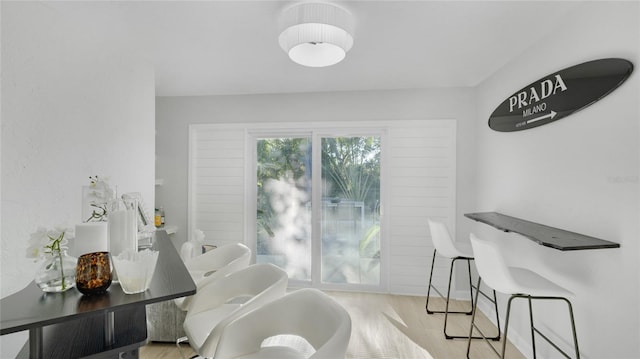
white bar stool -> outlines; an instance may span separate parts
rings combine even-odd
[[[428,219],[429,228],[435,249],[434,250],[431,268],[425,309],[428,314],[439,313],[445,314],[443,331],[446,339],[451,339],[470,338],[465,335],[449,335],[447,332],[448,314],[462,314],[471,315],[474,307],[473,289],[476,289],[476,302],[478,299],[478,293],[480,293],[494,304],[496,312],[496,321],[498,325],[498,334],[494,337],[488,338],[494,340],[500,340],[500,330],[495,289],[493,292],[493,299],[477,289],[480,287],[474,287],[472,283],[470,261],[474,260],[474,257],[471,246],[462,244],[457,245],[453,241],[446,226],[440,222]],[[459,260],[467,261],[467,265],[469,280],[469,295],[471,302],[469,311],[450,311],[449,307],[452,276],[455,262]],[[442,256],[451,260],[449,270],[449,278],[445,306],[445,311],[436,311],[429,308],[430,293],[432,288],[442,299],[444,296],[432,283],[436,255]],[[474,339],[481,339],[484,337],[471,337]]]
[[[512,301],[516,298],[523,298],[528,299],[533,355],[536,359],[535,333],[544,339],[566,358],[571,357],[534,326],[532,300],[561,300],[567,303],[571,323],[576,359],[580,358],[574,318],[571,302],[566,297],[573,294],[572,293],[532,271],[523,268],[507,266],[495,242],[478,239],[472,232],[470,235],[472,247],[475,255],[475,262],[479,274],[478,287],[482,279],[490,287],[502,293],[510,295],[508,302],[505,323],[503,344],[500,354],[491,343],[487,342],[495,353],[501,358],[505,358],[507,335]],[[473,311],[470,334],[472,334],[474,327],[484,338],[484,336],[475,323],[475,316],[477,309],[477,300]],[[469,339],[467,349],[467,358],[469,358],[471,341]]]

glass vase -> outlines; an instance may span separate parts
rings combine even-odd
[[[117,199],[108,203],[108,224],[107,231],[109,251],[113,256],[118,255],[124,251],[128,250],[137,251],[137,204],[135,200],[127,200]]]
[[[61,251],[61,252],[48,255],[38,269],[35,276],[35,282],[39,287],[42,290],[46,292],[62,292],[75,287],[76,283],[75,279],[76,275],[76,270],[77,258],[74,257],[67,254],[66,250]]]
[[[107,230],[109,251],[112,256],[116,256],[123,252],[128,250],[137,251],[137,205],[135,200],[129,200],[117,199],[108,203],[108,226]],[[119,283],[119,278],[117,270],[114,266],[112,273],[112,283]]]

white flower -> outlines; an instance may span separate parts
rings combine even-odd
[[[44,254],[45,247],[50,241],[47,235],[47,230],[43,227],[39,227],[38,230],[30,235],[29,245],[27,249],[27,258],[37,258]]]
[[[70,228],[58,227],[51,229],[47,229],[43,227],[38,227],[37,231],[30,235],[29,244],[26,254],[27,258],[37,258],[52,253],[52,244],[60,238],[59,243],[59,250],[67,250],[68,239],[75,237],[74,236],[74,231]]]
[[[107,215],[107,203],[115,199],[115,193],[108,183],[108,177],[101,177],[97,176],[90,176],[90,186],[89,184],[90,191],[85,194],[85,200],[93,209],[90,217],[84,220],[84,222],[95,222],[106,221]]]
[[[115,198],[115,192],[113,191],[108,183],[108,178],[100,178],[98,175],[90,177],[90,186],[93,190],[91,194],[98,200],[93,203],[103,203],[114,198]]]

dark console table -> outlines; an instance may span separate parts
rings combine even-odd
[[[197,288],[165,231],[158,231],[155,235],[152,248],[159,251],[158,263],[149,289],[143,293],[126,295],[118,284],[112,284],[105,294],[94,296],[84,296],[75,288],[62,293],[46,293],[41,291],[33,281],[23,290],[0,300],[0,309],[2,316],[0,322],[0,336],[29,329],[29,341],[17,357],[42,358],[77,358],[81,357],[102,358],[137,357],[139,347],[146,343],[147,333],[145,305],[195,294]]]
[[[495,212],[484,212],[480,213],[467,213],[465,216],[476,221],[487,224],[505,232],[513,232],[524,236],[542,245],[563,251],[574,250],[614,248],[619,248],[620,244],[593,237],[548,226],[528,221]]]

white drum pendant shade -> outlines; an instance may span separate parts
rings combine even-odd
[[[279,44],[294,62],[308,67],[320,67],[331,66],[343,60],[353,45],[353,25],[351,14],[345,10],[335,5],[327,3],[302,3],[289,8],[283,12],[280,23],[281,33],[279,37]]]

